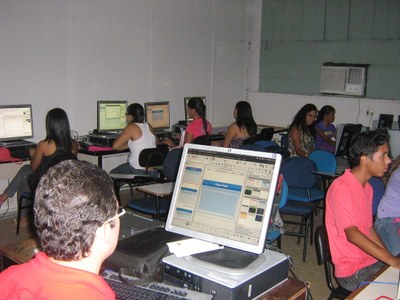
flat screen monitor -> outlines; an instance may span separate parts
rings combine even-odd
[[[165,130],[169,130],[170,128],[170,108],[169,103],[168,101],[165,101],[161,102],[149,102],[145,103],[145,118],[146,122],[150,124],[153,128],[156,131]]]
[[[185,117],[186,124],[192,121],[193,121],[193,117],[192,119],[188,114],[188,103],[190,99],[195,98],[199,98],[203,100],[204,105],[206,105],[206,97],[202,96],[198,97],[185,97],[184,100]]]
[[[28,138],[33,138],[33,131],[32,108],[32,104],[24,104],[22,105],[0,105],[0,141],[4,142],[15,141]]]
[[[349,148],[351,144],[351,142],[354,136],[362,131],[362,127],[364,127],[360,124],[343,124],[340,126],[338,125],[337,135],[336,150],[336,156],[347,156],[349,151]]]
[[[127,111],[127,100],[101,100],[97,102],[97,133],[118,133],[124,129],[126,125],[126,120],[125,115]]]
[[[378,122],[378,127],[376,128],[385,129],[383,128],[391,129],[392,127],[394,116],[395,115],[387,114],[380,114]]]
[[[281,160],[280,154],[192,144],[185,144],[175,185],[165,229],[169,231],[221,245],[250,254],[259,254],[264,251],[266,235],[272,211],[275,191],[277,184]]]

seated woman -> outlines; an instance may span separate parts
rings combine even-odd
[[[239,101],[235,106],[234,110],[233,115],[236,121],[230,125],[224,139],[223,143],[223,147],[235,148],[239,148],[243,143],[247,139],[256,137],[257,131],[257,126],[254,120],[252,113],[252,109],[249,103],[245,101]]]
[[[46,138],[38,143],[36,149],[31,149],[31,160],[30,165],[24,165],[21,168],[5,190],[0,196],[0,207],[9,197],[13,197],[16,192],[33,192],[40,178],[39,178],[54,160],[62,161],[58,158],[62,156],[67,158],[76,157],[78,150],[78,145],[71,137],[70,127],[68,117],[65,111],[60,108],[54,108],[47,113],[46,118]],[[36,184],[28,184],[28,179],[35,182]]]
[[[315,141],[316,149],[324,150],[333,153],[335,152],[336,141],[336,137],[337,129],[333,123],[335,119],[335,108],[329,105],[324,105],[318,113],[318,117],[315,124],[316,139]]]
[[[187,143],[191,143],[195,139],[201,136],[206,135],[211,135],[212,131],[212,127],[210,122],[206,120],[206,106],[201,98],[191,98],[188,103],[188,109],[187,113],[193,120],[186,128],[181,138],[181,142],[180,142],[179,146],[182,146]],[[167,144],[171,149],[177,146],[170,138],[164,138],[163,143]]]
[[[112,174],[144,174],[145,170],[139,163],[139,155],[142,150],[148,148],[155,148],[157,143],[153,129],[150,124],[144,122],[144,109],[142,105],[137,103],[133,103],[128,106],[126,116],[127,122],[128,124],[114,142],[112,148],[115,150],[124,150],[129,148],[130,152],[128,162],[120,165],[109,172]]]
[[[394,255],[397,256],[400,252],[400,167],[400,156],[391,162],[387,172],[383,178],[386,185],[385,193],[379,203],[376,220],[374,226],[388,250]]]
[[[294,118],[292,123],[289,128],[288,138],[288,142],[289,146],[288,148],[291,157],[295,156],[300,157],[307,157],[315,148],[314,143],[315,131],[314,124],[317,113],[317,107],[313,104],[306,104],[298,111]]]

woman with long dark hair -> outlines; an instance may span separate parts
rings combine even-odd
[[[184,133],[183,142],[180,143],[181,146],[186,143],[190,143],[198,137],[211,135],[212,131],[212,126],[210,122],[206,118],[206,107],[202,99],[197,97],[193,97],[188,101],[188,105],[187,112],[189,117],[193,119],[193,120],[186,128]],[[170,138],[166,138],[162,141],[171,148],[177,146]]]
[[[72,140],[68,117],[65,111],[60,108],[54,108],[47,113],[46,118],[46,138],[38,143],[36,149],[31,149],[31,157],[30,165],[24,165],[21,168],[5,190],[0,196],[0,205],[10,197],[13,197],[16,192],[34,192],[35,186],[38,182],[43,172],[55,161],[55,157],[57,157],[57,161],[61,161],[64,158],[71,158],[75,157],[78,151],[78,144]],[[30,183],[28,186],[28,178],[30,176]]]
[[[290,156],[307,157],[315,148],[314,142],[315,134],[315,130],[314,125],[318,110],[314,104],[306,104],[298,111],[294,118],[292,123],[289,128],[288,139]]]
[[[238,148],[241,146],[246,139],[255,137],[257,133],[257,126],[253,118],[251,105],[245,101],[239,101],[235,106],[234,110],[233,115],[236,121],[230,125],[224,139],[223,147]]]

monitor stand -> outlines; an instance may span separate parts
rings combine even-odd
[[[259,255],[252,253],[232,248],[228,247],[224,247],[224,248],[208,252],[200,253],[192,255],[191,256],[196,259],[225,268],[238,269],[244,269],[248,267],[252,263],[259,258]]]

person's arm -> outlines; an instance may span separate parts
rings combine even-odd
[[[308,157],[308,153],[304,152],[301,148],[301,143],[300,134],[301,134],[298,128],[297,127],[293,127],[290,131],[289,134],[291,139],[297,156],[302,157]]]
[[[186,132],[185,135],[184,140],[184,144],[189,143],[191,143],[193,139],[193,134],[189,132]]]
[[[238,128],[235,123],[234,123],[230,125],[224,139],[222,147],[229,147],[230,144],[232,140],[237,134],[237,130]]]
[[[336,142],[331,140],[331,138],[327,137],[323,132],[318,126],[315,126],[316,134],[317,135],[320,137],[330,145],[333,146],[335,146]]]
[[[400,269],[400,258],[395,257],[389,252],[387,250],[378,236],[374,233],[374,229],[371,229],[371,233],[370,237],[367,236],[360,231],[356,226],[352,226],[347,228],[344,230],[348,241],[356,246],[368,254],[385,263],[393,267]]]
[[[118,137],[117,137],[112,146],[113,150],[123,150],[128,149],[128,141],[134,136],[133,131],[136,129],[134,128],[138,126],[132,123],[127,125]]]
[[[40,165],[42,161],[44,155],[47,148],[48,143],[45,141],[40,141],[37,146],[34,152],[33,153],[30,164],[33,171],[36,171]]]

